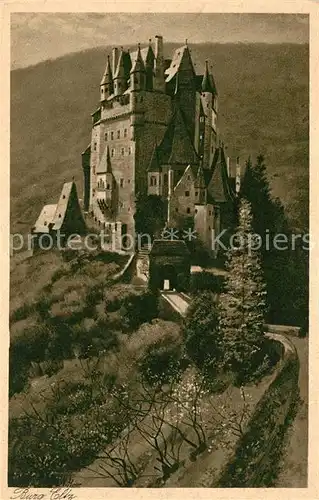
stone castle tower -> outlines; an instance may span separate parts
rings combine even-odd
[[[92,115],[93,122],[91,142],[82,155],[82,164],[84,175],[84,209],[99,225],[122,239],[124,235],[135,237],[134,218],[136,197],[140,193],[159,196],[165,201],[167,209],[167,225],[179,225],[182,217],[193,217],[199,234],[203,241],[209,245],[209,230],[222,226],[221,214],[227,210],[234,196],[223,147],[217,144],[218,96],[213,76],[207,62],[202,75],[196,75],[188,43],[176,50],[171,60],[164,57],[163,36],[156,36],[154,47],[151,42],[144,49],[139,46],[135,52],[113,49],[111,59],[108,55],[105,71],[100,84],[100,105]]]

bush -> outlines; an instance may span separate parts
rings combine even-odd
[[[145,356],[139,364],[139,370],[145,380],[151,385],[155,385],[159,384],[162,385],[177,377],[181,370],[181,350],[179,346],[169,345],[166,341],[162,341],[148,348]]]
[[[208,290],[218,294],[222,292],[224,288],[224,278],[221,276],[217,276],[209,272],[203,271],[204,272],[192,273],[190,281],[190,291],[194,293],[199,291]]]
[[[123,326],[129,331],[135,330],[137,328],[142,324],[146,322],[150,322],[158,316],[158,295],[148,291],[140,295],[132,295],[128,297],[124,300],[120,311],[123,321]]]

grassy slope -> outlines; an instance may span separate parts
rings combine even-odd
[[[307,219],[308,161],[308,47],[296,45],[232,45],[201,44],[192,46],[193,57],[197,63],[196,70],[200,72],[207,57],[214,64],[214,74],[219,92],[220,128],[229,153],[239,154],[243,158],[261,152],[265,154],[274,194],[280,196],[289,207],[293,217],[298,219],[298,224],[304,224]],[[55,202],[60,191],[62,183],[74,176],[82,193],[81,153],[90,141],[90,115],[98,104],[98,85],[104,69],[107,50],[102,47],[83,52],[71,54],[53,61],[49,61],[24,69],[13,71],[11,81],[12,96],[11,107],[11,195],[12,231],[24,232],[33,224],[43,204]],[[167,56],[175,46],[167,44]]]

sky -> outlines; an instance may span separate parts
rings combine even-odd
[[[183,43],[187,37],[189,43],[211,42],[218,43],[234,42],[251,43],[307,43],[309,36],[308,16],[299,14],[203,14],[197,13],[193,14],[137,13],[31,13],[12,13],[11,18],[11,65],[12,69],[29,66],[51,58],[56,58],[68,53],[105,45],[135,45],[139,42],[145,43],[157,34],[163,36],[166,41]]]

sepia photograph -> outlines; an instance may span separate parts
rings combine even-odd
[[[309,15],[304,13],[58,12],[11,12],[10,20],[10,263],[7,485],[16,492],[11,498],[31,499],[30,487],[64,491],[66,500],[74,499],[81,488],[308,488],[309,196]]]

